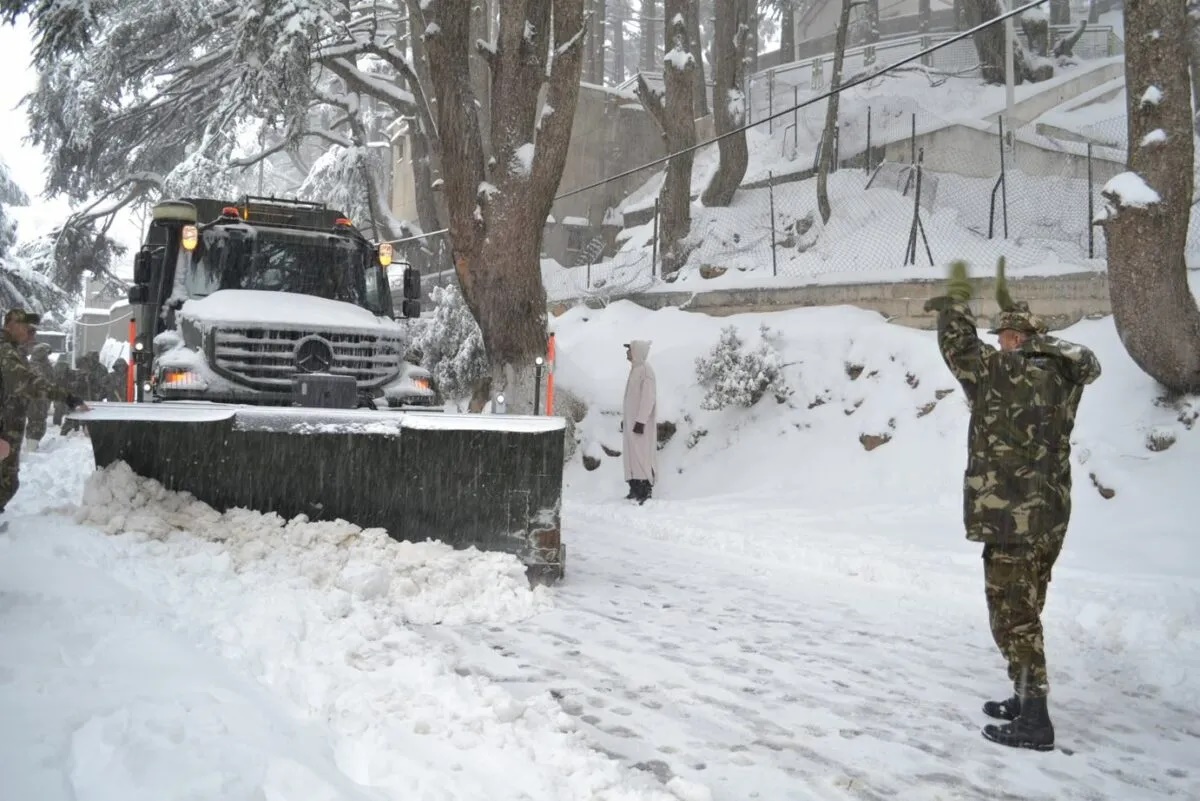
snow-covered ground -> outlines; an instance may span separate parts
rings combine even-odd
[[[1200,555],[1192,530],[1200,504],[1190,485],[1199,447],[1196,401],[1164,399],[1124,354],[1110,320],[1084,322],[1063,333],[1096,349],[1106,372],[1084,396],[1075,443],[1075,515],[1046,609],[1054,720],[1063,749],[1050,755],[1009,751],[981,739],[981,701],[1007,692],[1003,668],[986,628],[978,547],[963,540],[959,515],[967,413],[929,333],[884,324],[875,314],[840,307],[718,319],[617,303],[602,311],[575,309],[558,319],[558,384],[588,403],[577,429],[582,444],[568,468],[564,528],[571,552],[566,582],[531,592],[508,557],[391,542],[381,532],[239,512],[222,515],[116,468],[92,475],[86,439],[54,437],[27,458],[0,546],[0,795],[17,799],[668,799],[1138,799],[1199,797]],[[621,500],[618,416],[626,366],[620,344],[632,337],[653,339],[650,360],[659,376],[660,419],[677,427],[662,450],[656,498],[641,508]],[[783,404],[768,396],[752,409],[703,410],[693,364],[731,323],[753,347],[765,322],[792,394]],[[891,438],[870,452],[859,442],[863,434]]]

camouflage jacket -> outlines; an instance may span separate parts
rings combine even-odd
[[[945,362],[964,389],[971,412],[968,440],[968,459],[964,484],[964,520],[969,541],[998,544],[1029,543],[1043,537],[1065,535],[1071,504],[1070,440],[1083,387],[1099,378],[1101,367],[1093,352],[1083,346],[1046,336],[1031,336],[1020,350],[1005,353],[980,341],[974,317],[967,303],[946,303],[938,317],[938,342]]]
[[[52,400],[66,400],[69,396],[67,390],[48,380],[30,367],[27,357],[6,333],[0,336],[0,378],[3,394],[3,419],[0,428],[6,437],[19,439],[24,434],[28,401],[42,397]]]

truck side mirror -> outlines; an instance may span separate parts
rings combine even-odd
[[[141,285],[149,284],[151,280],[151,269],[148,251],[143,249],[136,254],[134,262],[134,270],[133,275],[134,283]]]
[[[402,304],[402,313],[403,317],[411,319],[419,318],[421,314],[421,304],[419,300],[411,300],[405,299]]]
[[[410,265],[406,265],[404,270],[403,279],[403,296],[406,301],[419,301],[421,297],[421,277],[419,271],[414,267]]]
[[[135,306],[144,305],[150,302],[150,290],[148,286],[144,284],[137,284],[129,289],[128,298],[130,305]]]

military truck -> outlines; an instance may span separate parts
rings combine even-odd
[[[144,247],[136,254],[129,298],[133,311],[136,402],[102,404],[75,416],[87,425],[99,467],[123,460],[136,472],[222,509],[236,506],[313,519],[344,519],[366,527],[382,527],[399,540],[438,539],[457,547],[473,546],[517,554],[535,579],[552,580],[562,575],[564,555],[559,533],[564,425],[562,418],[447,414],[431,408],[435,396],[426,370],[403,359],[408,339],[404,324],[420,316],[420,277],[414,269],[403,265],[401,315],[395,320],[388,270],[396,269],[388,243],[372,244],[343,213],[312,201],[248,197],[235,202],[194,197],[157,203]]]

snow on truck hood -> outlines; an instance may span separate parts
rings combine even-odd
[[[209,328],[215,325],[237,325],[318,329],[372,329],[399,330],[401,326],[396,322],[349,303],[300,294],[254,290],[218,290],[207,297],[186,301],[177,314],[181,317],[195,321],[202,328]]]

